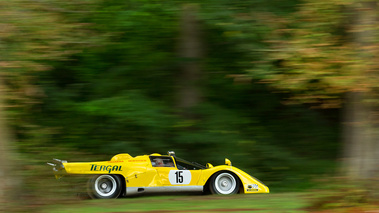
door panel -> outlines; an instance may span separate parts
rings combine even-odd
[[[171,185],[197,185],[198,183],[199,178],[201,174],[201,170],[178,170],[175,168],[167,168],[164,167],[160,168],[156,168],[160,178],[162,185],[168,186]]]

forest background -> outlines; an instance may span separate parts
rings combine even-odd
[[[31,200],[50,196],[54,193],[38,187],[42,180],[48,185],[52,174],[44,163],[54,157],[71,161],[90,160],[105,160],[118,153],[128,153],[132,156],[174,150],[180,157],[201,163],[222,164],[225,156],[231,159],[233,164],[264,181],[272,191],[300,191],[319,187],[322,179],[339,176],[346,180],[370,185],[369,191],[376,187],[379,174],[378,96],[378,9],[376,1],[336,0],[296,0],[278,1],[247,0],[167,1],[143,0],[84,0],[68,1],[46,0],[0,0],[0,99],[1,106],[0,139],[1,151],[0,175],[4,183],[0,194],[4,203],[20,190]]]

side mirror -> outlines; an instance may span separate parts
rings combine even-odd
[[[208,163],[206,164],[206,168],[212,168],[214,166],[212,164]]]
[[[232,164],[230,160],[226,158],[225,159],[225,164],[229,166],[232,166]]]
[[[167,152],[169,156],[176,157],[175,152],[173,151],[169,151]]]

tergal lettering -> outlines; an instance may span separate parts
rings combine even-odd
[[[91,167],[90,171],[108,171],[106,172],[110,173],[114,171],[122,171],[122,166],[116,166],[118,165],[110,166],[112,165],[105,166],[107,165],[101,165],[91,164],[90,163]]]

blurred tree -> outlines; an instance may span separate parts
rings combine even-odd
[[[42,116],[46,119],[39,121],[46,126],[54,126],[59,128],[59,132],[54,134],[55,142],[63,146],[70,146],[93,151],[99,153],[113,153],[122,150],[132,153],[156,152],[169,144],[174,117],[170,115],[170,110],[165,103],[173,99],[174,76],[177,70],[175,45],[178,28],[176,13],[170,3],[131,1],[124,2],[116,1],[99,1],[91,12],[72,18],[87,21],[91,34],[91,39],[98,39],[96,43],[84,47],[81,52],[72,56],[69,62],[62,61],[53,63],[54,69],[39,76],[43,81],[42,86],[47,94],[43,107]],[[71,119],[74,114],[76,119]]]
[[[0,188],[0,203],[8,205],[1,205],[0,208],[14,206],[4,211],[11,211],[15,208],[20,210],[28,199],[20,198],[27,194],[24,189],[21,194],[23,181],[20,175],[22,169],[18,168],[20,156],[15,153],[20,151],[22,146],[29,146],[39,150],[38,143],[28,144],[28,141],[21,138],[29,137],[45,127],[38,126],[31,116],[35,111],[37,105],[41,103],[44,93],[38,85],[36,74],[52,69],[48,62],[65,60],[67,56],[75,52],[75,48],[65,49],[69,45],[77,43],[75,39],[82,31],[78,28],[81,24],[74,24],[62,18],[63,14],[70,12],[58,1],[30,1],[10,0],[8,1],[0,1],[0,50],[0,178],[4,181]],[[75,5],[82,4],[78,1]],[[13,135],[18,136],[13,139]]]
[[[11,143],[10,131],[8,127],[7,122],[4,103],[5,92],[5,88],[2,80],[2,76],[0,72],[0,177],[2,181],[0,188],[0,211],[12,210],[14,206],[13,206],[17,201],[17,195],[21,192],[21,188],[19,184],[19,177],[15,176],[13,169],[15,165],[14,160],[14,144]]]
[[[182,11],[180,22],[179,56],[181,60],[180,69],[180,73],[178,77],[178,105],[182,115],[189,119],[193,119],[196,117],[191,108],[198,106],[202,97],[201,92],[201,87],[202,70],[201,66],[203,53],[204,49],[201,40],[202,36],[201,29],[198,17],[198,8],[194,5],[184,5]]]
[[[378,72],[379,65],[377,58],[379,51],[377,43],[379,40],[379,32],[377,27],[379,23],[378,6],[376,1],[358,1],[353,4],[352,39],[355,45],[356,53],[356,63],[359,68],[357,72],[369,81],[362,82],[358,81],[361,85],[365,85],[366,88],[354,86],[346,95],[346,100],[344,142],[344,168],[347,175],[354,179],[378,180],[379,176],[379,119],[378,115],[379,105],[377,101],[378,93]]]
[[[271,46],[261,70],[265,74],[262,81],[270,83],[274,87],[290,93],[290,98],[286,103],[301,103],[320,108],[332,108],[345,107],[343,140],[343,169],[346,175],[352,179],[370,179],[377,178],[379,174],[378,169],[379,156],[377,116],[378,104],[376,100],[377,94],[378,77],[377,73],[378,63],[374,60],[378,53],[377,42],[379,38],[377,30],[378,19],[377,15],[378,10],[376,1],[344,1],[335,0],[331,1],[306,1],[297,12],[285,19],[273,16],[267,16],[266,23],[271,26],[273,34],[266,40]]]

